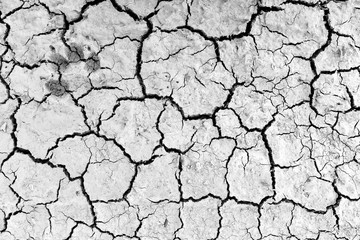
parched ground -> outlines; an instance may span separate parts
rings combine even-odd
[[[0,0],[0,240],[251,240],[311,240],[360,240],[360,0],[344,0]]]

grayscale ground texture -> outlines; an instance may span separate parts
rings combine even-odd
[[[278,240],[283,239],[360,240],[360,0],[72,0],[0,0],[0,240],[211,240]]]

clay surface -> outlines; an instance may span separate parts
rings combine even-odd
[[[360,1],[356,0],[0,0],[0,240],[311,240],[360,240]]]

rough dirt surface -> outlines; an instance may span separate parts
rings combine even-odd
[[[0,0],[0,240],[211,240],[278,240],[283,239],[360,240],[360,0],[80,0]]]

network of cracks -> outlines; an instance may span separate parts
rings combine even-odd
[[[103,240],[199,240],[203,239],[236,240],[284,239],[353,240],[360,239],[360,164],[359,160],[360,122],[360,2],[355,0],[80,0],[0,0],[0,240],[46,239]]]

